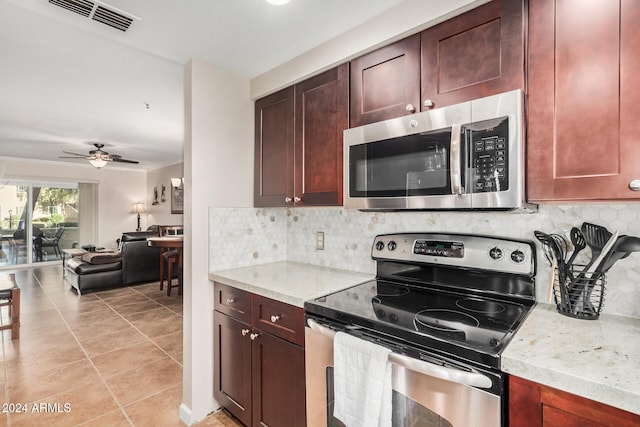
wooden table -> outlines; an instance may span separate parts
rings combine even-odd
[[[168,235],[166,236],[151,237],[147,238],[147,242],[148,246],[153,247],[157,247],[163,249],[178,249],[178,265],[179,267],[178,278],[180,290],[182,287],[183,253],[183,235]],[[171,278],[168,278],[169,281],[168,286],[171,287]],[[162,272],[162,267],[160,271]]]

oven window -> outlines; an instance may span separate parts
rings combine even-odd
[[[452,424],[434,412],[416,402],[403,394],[393,390],[392,393],[392,427],[405,427],[410,426],[433,427],[453,427]],[[341,421],[333,417],[334,401],[333,367],[326,367],[326,373],[327,395],[327,421],[328,427],[346,427]]]
[[[349,147],[349,193],[351,197],[395,197],[451,194],[450,171],[450,149],[451,129],[430,132],[356,145]]]

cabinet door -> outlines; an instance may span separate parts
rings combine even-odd
[[[250,425],[251,421],[251,341],[249,335],[251,329],[248,325],[214,310],[214,398],[245,425]]]
[[[348,128],[348,65],[344,64],[317,76],[309,79],[295,86],[295,193],[304,205],[342,205],[343,179],[343,131]]]
[[[632,427],[640,424],[640,416],[597,402],[517,377],[509,376],[509,401],[508,406],[510,427],[557,426],[574,426],[578,427],[601,426]]]
[[[524,6],[522,0],[493,0],[493,1],[426,30],[422,32],[421,73],[422,110],[428,109],[424,101],[431,101],[432,107],[440,107],[474,99],[524,87]]]
[[[420,93],[420,35],[416,34],[353,60],[350,64],[350,127],[354,127],[391,118],[397,117],[419,111]],[[413,107],[413,111],[406,110],[409,105]]]
[[[557,200],[596,200],[637,199],[640,194],[631,190],[629,185],[632,180],[640,178],[640,146],[637,142],[640,126],[637,116],[640,111],[640,78],[637,73],[640,62],[640,27],[636,24],[640,18],[640,2],[625,0],[596,0],[584,3],[578,0],[541,0],[530,3],[529,21],[528,178],[528,199],[534,201]]]
[[[255,104],[255,125],[254,198],[254,207],[280,206],[292,205],[286,198],[294,199],[294,180],[293,176],[294,166],[294,88],[290,87],[281,91],[257,100]]]
[[[304,352],[303,348],[273,336],[267,333],[261,332],[261,335],[254,340],[252,348],[253,372],[253,427],[278,427],[282,426],[293,427],[302,427],[306,424],[305,407],[305,383]]]

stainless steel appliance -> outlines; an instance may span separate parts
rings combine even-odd
[[[341,426],[341,422],[333,417],[333,388],[332,384],[333,336],[338,330],[392,349],[393,426],[417,425],[424,426],[498,426],[506,424],[505,376],[500,369],[501,353],[535,303],[535,245],[530,241],[475,235],[432,233],[378,235],[373,242],[372,256],[378,265],[376,279],[305,303],[306,330],[307,426]]]
[[[524,156],[522,106],[522,95],[520,89],[497,95],[346,130],[344,134],[344,201],[345,207],[364,210],[443,209],[470,209],[535,210],[535,206],[524,202]]]

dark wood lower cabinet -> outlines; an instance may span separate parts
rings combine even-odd
[[[581,427],[600,426],[630,427],[640,425],[640,416],[632,413],[527,380],[517,377],[509,376],[509,427],[523,427],[546,426],[552,427],[569,426]]]
[[[251,342],[247,332],[243,334],[244,331],[250,331],[250,326],[214,310],[215,363],[214,368],[214,398],[240,421],[247,426],[251,425],[251,401],[252,397],[251,390],[252,381],[251,360],[252,355],[251,348]]]
[[[247,427],[302,427],[306,424],[304,327],[301,308],[215,283],[216,294],[228,295],[226,299],[216,301],[214,315],[214,398]],[[246,301],[251,301],[250,312],[229,310],[236,305],[249,308]],[[234,318],[236,313],[242,313],[243,320]],[[250,324],[245,322],[245,318],[252,318]],[[223,310],[233,315],[224,314]]]

